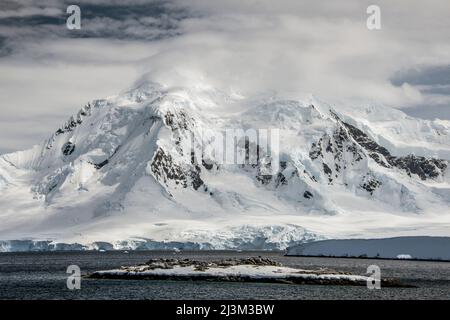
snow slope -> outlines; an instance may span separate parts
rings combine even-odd
[[[27,150],[0,156],[0,230],[1,250],[15,250],[13,240],[27,240],[25,247],[33,249],[36,242],[48,249],[60,242],[59,248],[97,248],[99,243],[107,243],[112,248],[159,248],[166,243],[176,246],[225,249],[282,249],[293,244],[326,238],[402,236],[407,235],[450,235],[450,183],[448,164],[450,157],[450,121],[427,121],[410,118],[399,111],[379,106],[331,106],[311,96],[292,98],[269,96],[245,97],[208,88],[167,88],[155,83],[143,81],[131,89],[113,97],[90,102],[52,134],[45,143]],[[192,158],[182,150],[186,144],[200,145],[199,136],[212,145],[214,133],[207,129],[224,130],[230,128],[280,129],[279,154],[270,153],[263,138],[258,141],[259,156],[255,165],[220,164],[206,151],[203,159]],[[245,153],[245,138],[237,142]],[[266,168],[278,168],[269,176]],[[271,163],[278,157],[280,163]]]

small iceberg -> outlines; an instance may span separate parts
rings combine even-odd
[[[398,259],[403,259],[407,260],[409,259],[413,259],[413,257],[411,255],[407,254],[400,254],[395,257]]]

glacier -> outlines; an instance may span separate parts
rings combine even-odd
[[[0,251],[119,249],[283,249],[296,244],[326,239],[411,236],[450,236],[450,179],[449,175],[450,143],[450,122],[437,119],[433,121],[412,118],[398,110],[372,103],[331,105],[311,95],[281,96],[265,93],[249,97],[208,87],[168,87],[149,81],[140,81],[131,88],[115,96],[89,102],[44,141],[32,149],[0,155]],[[211,128],[218,130],[260,128],[280,130],[280,138],[277,171],[270,175],[263,173],[263,156],[254,164],[222,164],[209,159],[187,161],[182,146],[188,143],[200,144],[192,136],[206,135]],[[262,154],[266,151],[261,143],[257,147]],[[248,148],[244,141],[238,141],[244,148]]]

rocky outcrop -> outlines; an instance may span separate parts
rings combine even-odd
[[[167,186],[173,183],[184,188],[186,188],[190,185],[196,190],[200,188],[204,183],[200,176],[201,170],[199,166],[189,166],[189,169],[185,169],[180,164],[176,164],[172,156],[161,148],[159,148],[155,154],[152,161],[151,166],[151,170],[155,178],[162,183]]]
[[[421,156],[409,155],[402,157],[393,156],[387,149],[376,142],[361,130],[352,125],[341,120],[336,114],[332,113],[336,121],[336,128],[333,134],[326,133],[316,142],[312,143],[309,154],[311,160],[321,163],[323,174],[327,179],[329,184],[333,184],[338,180],[346,186],[346,170],[356,172],[360,171],[363,173],[360,177],[359,187],[373,196],[375,190],[382,187],[383,183],[372,173],[367,164],[367,157],[369,157],[382,167],[389,169],[398,169],[410,176],[416,176],[422,180],[435,179],[443,176],[448,166],[448,161],[440,159],[428,158]]]
[[[194,270],[203,271],[207,270],[209,268],[225,267],[242,265],[265,266],[283,266],[278,262],[267,258],[257,257],[253,257],[249,258],[233,258],[218,260],[208,261],[204,261],[192,260],[187,258],[183,259],[152,259],[148,261],[143,265],[140,265],[142,271],[146,270],[163,269],[172,269],[175,267],[184,267],[193,266]],[[123,270],[130,270],[130,267],[122,267]]]
[[[309,155],[311,160],[321,163],[323,173],[327,178],[329,184],[333,184],[335,180],[340,179],[345,171],[349,171],[359,166],[359,162],[366,160],[366,156],[362,148],[356,143],[353,140],[344,126],[338,123],[336,128],[333,134],[326,133],[316,142],[312,143]]]
[[[436,178],[443,175],[448,165],[448,161],[440,159],[428,158],[421,156],[416,156],[411,154],[404,157],[398,157],[391,155],[388,150],[371,139],[363,132],[359,129],[347,123],[342,122],[348,130],[352,138],[368,152],[369,156],[382,166],[389,168],[397,168],[403,170],[410,176],[413,174],[418,176],[423,180]]]
[[[72,154],[75,150],[75,144],[69,141],[70,142],[65,143],[62,148],[61,150],[63,154],[63,155],[67,156]]]

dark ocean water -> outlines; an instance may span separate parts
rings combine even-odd
[[[228,252],[218,251],[184,252],[180,253],[149,251],[130,251],[129,253],[119,252],[72,252],[0,253],[0,299],[450,299],[450,262],[404,261],[357,259],[286,257],[280,252]],[[366,287],[244,283],[233,283],[178,281],[81,279],[81,289],[72,291],[67,289],[66,282],[68,276],[66,272],[68,265],[78,265],[83,275],[95,271],[142,263],[151,258],[190,258],[200,260],[218,259],[234,257],[250,257],[261,256],[276,260],[287,266],[307,268],[327,267],[335,270],[364,275],[369,265],[375,264],[381,267],[381,277],[395,277],[406,283],[417,286],[417,288],[382,288],[378,290],[370,290]]]

